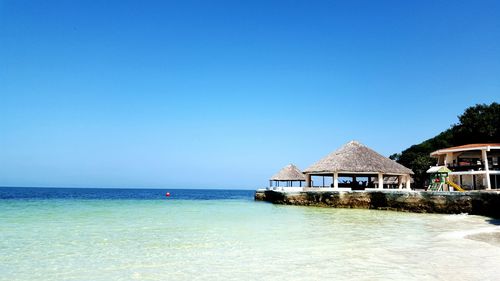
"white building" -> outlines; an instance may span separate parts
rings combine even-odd
[[[474,190],[485,189],[487,190],[500,188],[500,168],[499,164],[500,152],[500,143],[491,143],[487,144],[470,144],[442,149],[433,152],[429,155],[437,159],[436,166],[446,166],[451,170],[450,177],[451,180],[466,190]]]

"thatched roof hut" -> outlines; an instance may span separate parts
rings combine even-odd
[[[388,158],[383,156],[371,149],[356,141],[351,141],[335,151],[320,160],[304,170],[304,173],[311,173],[315,174],[328,173],[378,173],[398,175],[413,174],[413,171],[394,161]]]
[[[351,141],[304,170],[304,174],[306,174],[306,186],[311,188],[311,176],[322,176],[324,184],[324,178],[329,176],[333,177],[333,182],[330,186],[334,188],[345,187],[345,183],[339,184],[339,177],[352,177],[352,182],[348,185],[353,189],[361,189],[373,187],[374,182],[370,180],[374,177],[378,177],[377,185],[379,189],[384,188],[384,176],[396,176],[399,189],[404,185],[409,190],[411,178],[410,175],[414,174],[411,170],[396,162],[388,158],[383,156],[371,149],[356,141]],[[363,183],[361,187],[355,177],[367,177],[368,181]]]
[[[277,173],[270,178],[270,180],[277,181],[305,181],[305,176],[295,165],[291,164],[289,164],[283,168]]]
[[[289,164],[283,168],[277,173],[270,178],[270,186],[272,187],[274,181],[275,186],[280,186],[280,182],[284,182],[286,187],[293,187],[295,183],[299,182],[298,183],[301,188],[302,184],[302,181],[303,183],[306,179],[305,175],[294,165],[293,164]]]

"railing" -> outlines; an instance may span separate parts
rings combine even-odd
[[[268,187],[264,190],[282,191],[287,191],[291,192],[296,191],[301,191],[305,188],[303,187],[285,187],[279,186],[281,187],[272,186],[274,187]]]
[[[463,166],[455,165],[449,165],[447,166],[451,171],[455,172],[468,171],[483,171],[485,170],[485,166],[483,165],[461,165]],[[500,165],[491,165],[490,163],[489,168],[489,170],[500,170]]]

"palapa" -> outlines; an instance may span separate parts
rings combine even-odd
[[[388,158],[383,156],[371,149],[356,141],[352,141],[328,155],[304,170],[304,173],[310,174],[339,173],[373,173],[394,174],[403,175],[414,174],[413,171],[394,161]]]
[[[305,181],[305,176],[295,165],[291,164],[289,164],[283,168],[277,173],[270,178],[270,180],[277,181]]]

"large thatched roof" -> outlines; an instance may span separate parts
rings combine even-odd
[[[414,174],[411,170],[388,158],[383,156],[371,149],[356,141],[351,141],[339,149],[320,160],[303,171],[306,173],[332,173],[336,172],[343,173],[373,173],[396,174]]]
[[[289,164],[283,168],[276,174],[271,177],[270,180],[287,181],[305,181],[305,176],[295,165],[291,164]]]

